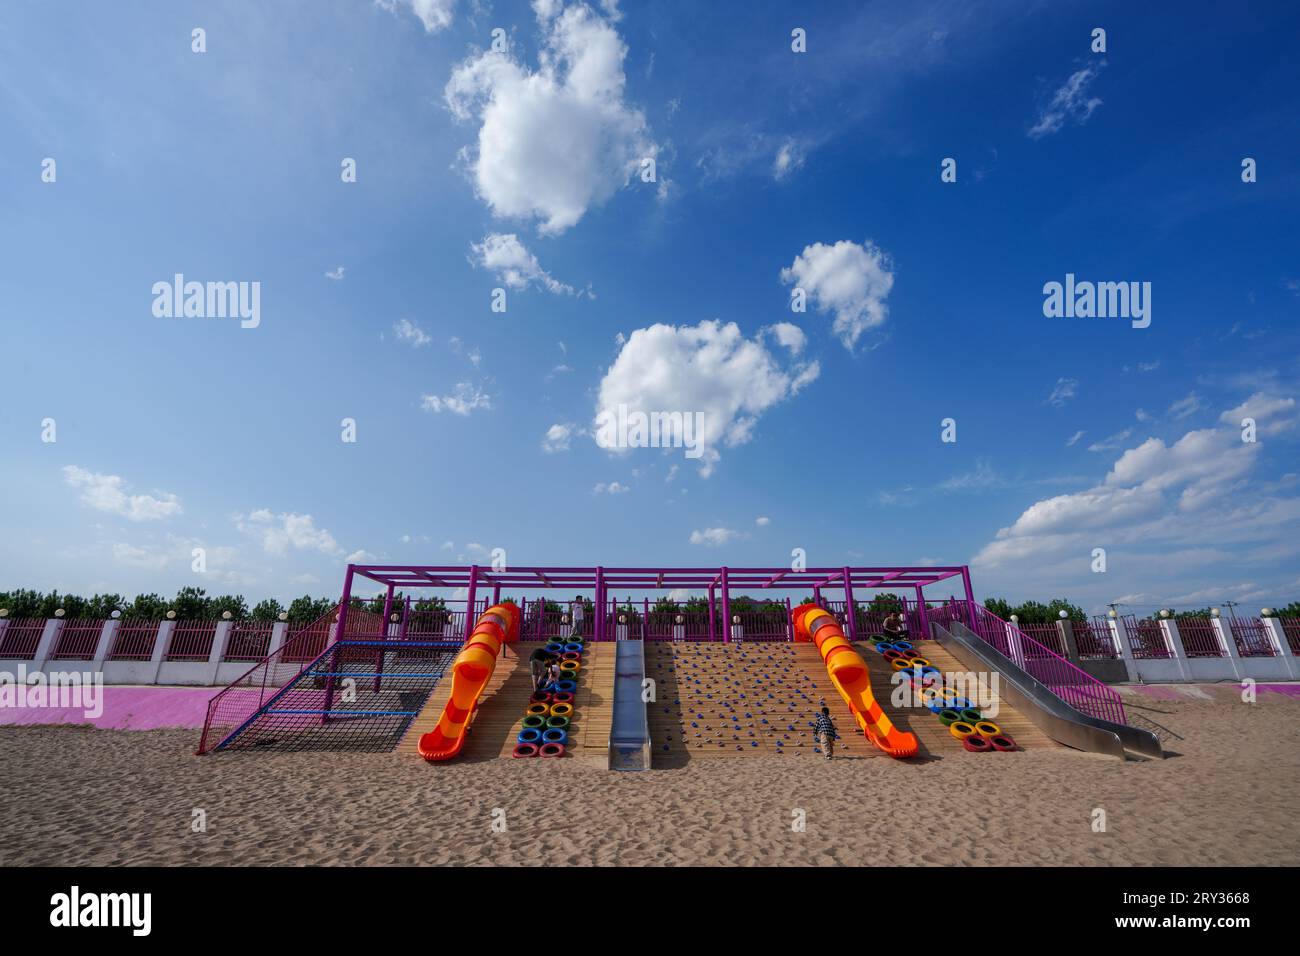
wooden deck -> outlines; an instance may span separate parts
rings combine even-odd
[[[470,727],[464,748],[455,760],[479,760],[511,757],[532,690],[528,658],[542,643],[520,643],[505,645],[487,686],[480,698],[477,714]],[[615,647],[591,643],[584,650],[567,750],[569,755],[585,763],[607,767],[613,693]],[[398,753],[416,756],[419,737],[434,728],[450,696],[451,676],[450,671],[436,687],[397,749]]]

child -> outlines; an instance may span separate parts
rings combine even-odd
[[[551,654],[548,660],[547,669],[547,678],[548,684],[552,686],[561,679],[561,670],[558,655]]]
[[[825,760],[830,760],[833,752],[834,741],[837,736],[833,722],[830,716],[829,707],[823,706],[820,713],[816,719],[814,738],[820,746]]]
[[[543,648],[538,648],[532,652],[529,663],[533,683],[534,691],[541,691],[547,682],[550,656]]]

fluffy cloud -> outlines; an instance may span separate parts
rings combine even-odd
[[[582,3],[561,10],[558,3],[535,4],[543,43],[535,71],[509,53],[483,52],[456,67],[445,89],[445,100],[454,117],[465,122],[475,118],[480,125],[476,147],[462,151],[478,193],[496,216],[539,219],[541,232],[558,234],[576,224],[591,207],[601,205],[628,183],[642,159],[657,156],[657,146],[648,138],[644,114],[624,101],[626,47],[609,20]]]
[[[268,509],[258,509],[246,515],[241,514],[235,515],[235,525],[238,530],[258,540],[267,553],[281,555],[293,550],[314,550],[329,555],[339,555],[343,552],[332,535],[325,529],[317,527],[312,516],[293,513],[274,513]]]
[[[441,32],[452,24],[452,15],[458,0],[375,0],[378,5],[392,12],[396,12],[399,7],[407,8],[419,19],[427,33]]]
[[[1076,393],[1078,383],[1077,379],[1067,378],[1059,378],[1056,384],[1046,400],[1048,404],[1058,407],[1064,406]]]
[[[631,490],[629,486],[624,485],[617,481],[608,483],[602,482],[597,483],[593,488],[593,493],[600,494],[608,494],[613,495],[627,492]]]
[[[576,426],[565,423],[558,423],[551,426],[547,431],[542,443],[543,450],[548,453],[555,453],[569,450],[572,438],[576,430]]]
[[[803,289],[820,312],[834,312],[833,330],[850,350],[866,330],[884,323],[888,315],[887,299],[895,281],[890,257],[869,240],[861,245],[848,240],[842,240],[832,245],[815,243],[806,247],[780,275],[781,281]]]
[[[424,410],[435,413],[449,412],[466,417],[474,410],[491,410],[491,398],[471,383],[461,382],[455,386],[452,394],[441,396],[426,394],[422,396],[421,406]]]
[[[1059,88],[1055,91],[1041,110],[1037,119],[1027,134],[1031,139],[1038,139],[1059,131],[1069,120],[1082,126],[1102,103],[1100,98],[1088,95],[1089,87],[1105,65],[1104,60],[1080,69],[1071,74]]]
[[[70,465],[62,469],[65,483],[80,490],[80,501],[96,510],[120,516],[134,522],[158,520],[182,513],[182,507],[175,494],[160,491],[153,494],[127,494],[127,483],[119,476],[91,472],[78,466]]]
[[[691,544],[713,547],[721,546],[738,537],[740,532],[723,527],[714,527],[701,530],[693,530],[689,538]]]
[[[677,412],[702,415],[700,431],[702,474],[707,476],[721,457],[718,448],[737,446],[749,441],[763,411],[792,396],[820,374],[816,361],[784,368],[760,341],[747,339],[735,323],[723,324],[715,319],[692,326],[655,325],[634,331],[622,345],[620,353],[600,383],[596,413],[597,431],[604,416],[617,416],[620,404],[630,412]]]
[[[1257,392],[1239,405],[1222,413],[1219,420],[1228,425],[1239,428],[1244,418],[1250,417],[1255,420],[1258,434],[1268,436],[1279,434],[1294,427],[1296,423],[1296,403],[1294,399]]]
[[[801,167],[805,158],[802,146],[793,139],[786,139],[778,149],[774,160],[772,172],[775,179],[780,181]]]
[[[788,349],[793,357],[801,354],[806,344],[806,335],[799,326],[786,322],[780,322],[770,326],[767,330],[780,345]]]
[[[404,318],[394,324],[393,329],[399,340],[407,343],[415,347],[421,347],[429,344],[433,340],[419,326],[409,320]]]
[[[492,233],[486,236],[482,243],[471,243],[472,263],[477,266],[494,272],[500,282],[512,289],[524,289],[534,285],[556,294],[574,294],[574,288],[555,279],[542,269],[536,257],[524,247],[515,234]]]

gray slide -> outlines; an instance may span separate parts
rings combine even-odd
[[[1124,759],[1128,754],[1151,758],[1163,758],[1163,752],[1158,738],[1152,732],[1083,714],[1068,704],[1048,688],[959,622],[952,622],[947,629],[936,623],[931,624],[934,639],[967,668],[995,670],[1000,674],[999,694],[1052,739],[1079,750],[1104,753]]]
[[[643,644],[638,640],[625,640],[616,642],[616,670],[610,742],[610,767],[617,770],[645,770],[651,767],[651,750],[648,726],[647,706],[642,693],[645,676],[645,662]]]

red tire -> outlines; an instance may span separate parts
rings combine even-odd
[[[542,745],[539,751],[540,756],[544,758],[551,758],[564,756],[565,750],[565,745],[557,743],[547,743]]]
[[[1012,738],[1005,734],[1000,734],[990,738],[990,743],[995,751],[1004,752],[1012,752],[1018,750],[1018,746]]]
[[[962,744],[967,751],[978,753],[988,752],[993,749],[990,739],[978,734],[971,734],[963,739]]]
[[[536,744],[528,743],[523,743],[516,746],[512,753],[512,758],[523,758],[538,756],[539,749]]]

